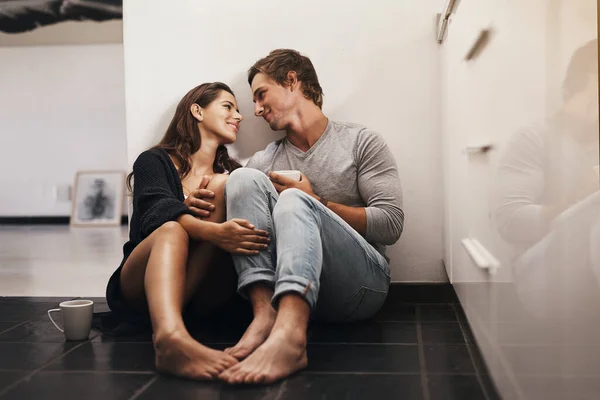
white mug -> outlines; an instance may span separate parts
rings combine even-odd
[[[57,329],[64,333],[66,339],[75,341],[80,340],[86,340],[89,336],[91,328],[93,313],[93,301],[89,300],[71,300],[67,301],[61,302],[58,309],[52,309],[48,311],[48,316]],[[51,313],[53,312],[60,312],[63,328],[60,327],[53,319]]]
[[[600,165],[597,165],[593,167],[596,174],[596,175],[600,176]]]
[[[282,176],[292,179],[296,181],[300,181],[301,177],[301,175],[300,171],[296,170],[281,170],[277,171],[272,171]]]

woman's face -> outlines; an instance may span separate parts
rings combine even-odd
[[[222,90],[219,94],[216,99],[212,101],[209,105],[201,109],[196,105],[192,105],[192,112],[199,121],[201,130],[206,134],[213,135],[219,140],[220,144],[227,144],[234,143],[237,137],[240,123],[244,117],[239,113],[237,103],[235,97],[227,91]],[[195,108],[200,109],[195,113]]]

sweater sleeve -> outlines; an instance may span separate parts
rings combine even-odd
[[[404,222],[403,201],[401,185],[395,160],[389,148],[381,136],[375,132],[366,130],[361,134],[357,144],[357,152],[356,157],[358,168],[358,188],[361,196],[366,204],[367,231],[365,237],[367,241],[387,245],[395,244],[403,232]]]
[[[544,151],[544,146],[539,129],[529,129],[518,132],[509,142],[505,154],[499,162],[498,187],[499,187],[500,206],[496,211],[496,217],[500,234],[508,243],[532,243],[540,239],[546,233],[549,223],[542,218],[543,205],[538,202],[543,191],[545,178],[543,155]]]
[[[134,212],[140,213],[140,221],[141,237],[144,238],[150,235],[153,231],[167,222],[175,220],[182,214],[192,214],[188,208],[173,192],[169,183],[168,167],[165,163],[158,155],[148,151],[141,154],[135,162],[133,166],[134,179],[133,198],[133,202]]]

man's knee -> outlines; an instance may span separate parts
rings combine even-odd
[[[239,168],[230,173],[225,186],[225,191],[228,195],[232,195],[238,192],[245,194],[247,194],[249,188],[264,188],[267,184],[272,185],[267,175],[257,169],[249,168]]]
[[[299,189],[291,188],[283,191],[280,195],[274,210],[273,215],[275,219],[279,218],[290,213],[298,213],[305,214],[309,210],[314,209],[311,196]]]

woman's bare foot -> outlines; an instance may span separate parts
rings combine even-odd
[[[275,322],[276,318],[276,311],[270,307],[256,314],[252,322],[240,340],[234,347],[225,349],[225,353],[229,354],[239,360],[243,360],[247,357],[256,349],[267,340]]]
[[[274,330],[266,341],[259,347],[245,360],[235,365],[219,375],[219,378],[230,384],[268,384],[289,376],[298,371],[307,367],[308,363],[306,351],[306,338],[305,334],[291,334],[282,329],[276,331]]]
[[[184,378],[199,380],[210,380],[215,378],[222,372],[238,362],[235,358],[223,352],[211,349],[202,345],[196,341],[186,332],[179,332],[166,335],[159,335],[153,336],[154,342],[156,367],[159,372]]]

